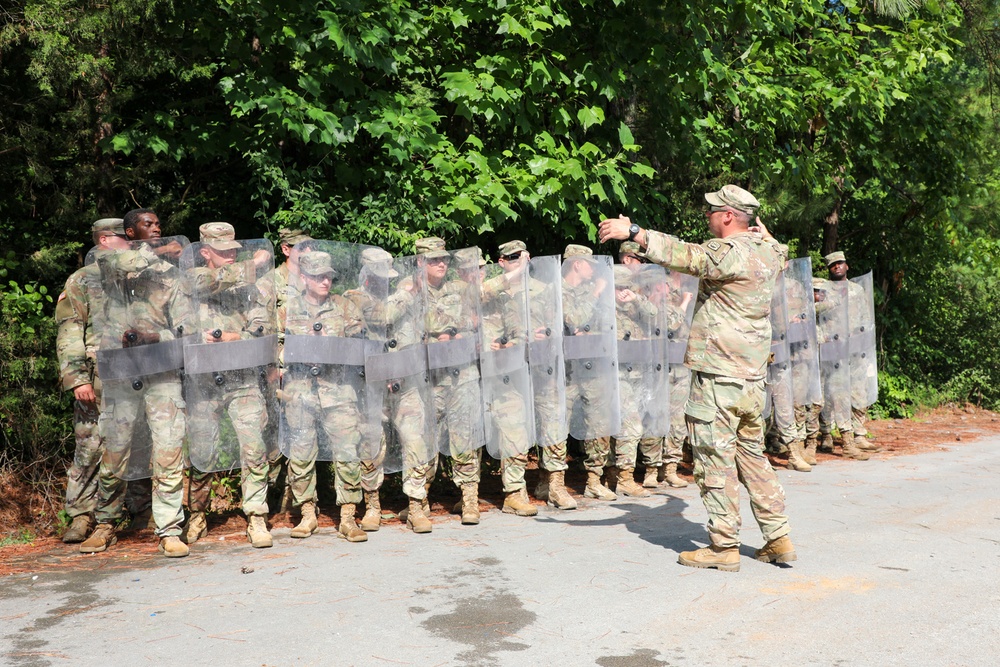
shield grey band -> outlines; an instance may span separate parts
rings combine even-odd
[[[563,341],[564,358],[568,361],[579,359],[610,357],[617,348],[617,342],[611,332],[603,332],[591,334],[570,336],[564,336]]]
[[[183,339],[176,339],[157,343],[128,348],[99,350],[97,354],[98,376],[105,381],[135,378],[180,369],[184,366]]]
[[[876,349],[875,333],[874,328],[869,325],[864,332],[853,334],[849,337],[849,347],[851,355],[856,355]]]
[[[683,364],[687,346],[687,339],[669,339],[667,348],[668,358],[668,363],[672,365]]]
[[[445,341],[434,342],[427,345],[427,363],[430,370],[466,365],[475,362],[478,357],[475,339],[471,336],[462,338]]]
[[[619,365],[631,363],[661,363],[665,355],[665,339],[658,338],[643,340],[621,340],[617,341],[618,349],[618,361]]]
[[[614,362],[606,358],[589,358],[567,361],[567,377],[570,382],[574,384],[580,380],[598,378],[617,378],[617,372]]]
[[[377,382],[408,377],[417,374],[427,372],[427,358],[425,345],[417,344],[404,349],[388,353],[376,354],[368,357],[365,362],[365,374],[368,382]]]
[[[822,363],[830,363],[842,360],[847,359],[849,355],[849,350],[848,341],[842,340],[838,340],[820,344],[820,359]]]
[[[277,335],[273,335],[222,343],[191,343],[184,346],[184,371],[188,375],[216,372],[222,372],[246,369],[277,363]]]
[[[771,352],[773,356],[771,363],[776,364],[787,362],[789,359],[789,347],[782,342],[778,343],[773,343],[771,347]]]
[[[345,337],[314,335],[285,335],[284,363],[318,364],[344,366],[365,366],[367,356],[382,348],[382,341],[376,341]]]
[[[536,365],[545,365],[557,363],[562,355],[563,346],[561,340],[554,336],[550,336],[540,340],[531,341],[528,346],[528,354],[529,364]]]
[[[504,349],[483,351],[481,361],[481,371],[484,376],[498,376],[512,373],[527,366],[527,361],[525,357],[525,345],[515,345]]]
[[[790,344],[802,342],[810,340],[810,328],[815,329],[815,324],[805,321],[798,321],[788,325],[787,332],[787,338]]]

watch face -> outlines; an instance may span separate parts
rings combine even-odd
[[[634,237],[639,233],[640,229],[638,225],[634,223],[630,225],[629,230],[630,237]]]

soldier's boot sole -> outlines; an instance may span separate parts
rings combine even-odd
[[[355,523],[347,523],[342,521],[340,526],[338,529],[338,534],[349,542],[356,543],[364,542],[368,541],[368,535]]]
[[[772,563],[789,563],[797,560],[797,556],[790,538],[787,535],[768,542],[764,547],[756,551],[754,557],[757,561]]]
[[[517,516],[528,517],[536,516],[538,513],[537,507],[531,504],[527,497],[526,491],[522,489],[516,492],[508,493],[504,501],[502,508],[502,513],[513,514]]]
[[[737,549],[735,560],[719,558],[717,554],[713,553],[711,549],[706,548],[688,552],[683,552],[679,554],[677,562],[681,565],[700,569],[716,569],[727,572],[739,572],[740,568]]]
[[[79,549],[80,553],[88,554],[91,553],[100,553],[105,551],[109,548],[117,543],[117,537],[113,532],[110,536],[106,536],[102,539],[95,539],[95,535],[81,543]]]
[[[618,499],[617,495],[602,485],[602,486],[594,488],[590,486],[586,487],[584,493],[584,497],[589,498],[607,501],[614,501]]]
[[[68,544],[82,543],[86,540],[94,525],[94,520],[88,515],[77,515],[73,520],[61,538],[62,542]]]

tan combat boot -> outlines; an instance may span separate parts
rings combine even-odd
[[[618,468],[618,477],[617,490],[627,496],[641,498],[648,497],[652,494],[635,481],[633,468]]]
[[[822,434],[822,438],[818,445],[818,450],[825,453],[834,453],[834,443],[832,433],[826,433]]]
[[[787,563],[797,560],[793,544],[787,535],[769,541],[764,547],[756,551],[754,556],[757,561],[767,562]]]
[[[803,460],[811,466],[816,466],[818,463],[816,459],[816,455],[818,443],[818,438],[814,435],[808,437],[805,441],[803,451]]]
[[[869,460],[869,455],[864,452],[855,445],[853,432],[849,432],[842,433],[842,441],[843,453],[845,457],[861,461]]]
[[[535,498],[544,501],[548,501],[550,492],[550,472],[543,469],[539,469],[539,478],[534,493]]]
[[[805,460],[803,454],[803,442],[796,440],[791,443],[789,447],[789,453],[787,467],[788,469],[800,472],[807,472],[811,471],[811,467]]]
[[[526,517],[536,516],[538,512],[537,508],[530,502],[525,489],[512,492],[506,494],[502,509],[502,513],[508,513]]]
[[[422,504],[421,500],[410,499],[406,521],[407,525],[412,529],[414,533],[428,533],[432,532],[432,523],[425,513]]]
[[[882,448],[869,440],[865,435],[854,434],[854,443],[860,450],[868,452],[878,452],[882,450]]]
[[[689,485],[687,481],[677,475],[677,463],[669,463],[664,466],[665,470],[664,481],[666,481],[669,486],[676,488],[684,488]]]
[[[478,493],[478,483],[472,482],[466,482],[461,485],[462,493],[461,522],[464,525],[476,525],[480,523],[480,517]]]
[[[74,517],[70,525],[61,538],[63,542],[68,544],[75,543],[80,543],[87,539],[87,537],[94,525],[94,520],[92,516],[88,514],[83,514]]]
[[[364,492],[366,511],[362,518],[360,525],[361,529],[367,532],[375,532],[380,529],[381,515],[381,510],[379,492],[377,491]]]
[[[189,545],[195,543],[201,538],[207,535],[208,531],[207,521],[205,512],[192,512],[183,530],[180,538],[184,543]]]
[[[577,508],[577,503],[567,490],[564,483],[565,471],[552,471],[548,477],[549,482],[548,484],[547,503],[561,510],[572,510]]]
[[[740,556],[738,547],[722,548],[712,545],[697,550],[679,553],[678,563],[685,566],[704,569],[711,568],[729,572],[738,572],[740,568]]]
[[[260,515],[253,515],[248,518],[248,523],[246,531],[247,538],[251,546],[255,548],[267,548],[273,546],[273,539],[271,534],[268,529],[265,517]]]
[[[350,542],[364,542],[368,540],[368,536],[357,524],[355,519],[356,505],[352,503],[346,503],[340,506],[340,524],[338,529],[338,533]]]
[[[189,548],[178,536],[170,536],[160,539],[158,551],[168,558],[177,558],[189,556]]]
[[[585,497],[609,501],[617,500],[617,495],[604,486],[601,481],[601,477],[598,473],[587,471],[588,479],[584,494]]]
[[[301,521],[290,531],[290,537],[295,538],[307,538],[318,530],[318,520],[316,504],[312,501],[303,503],[300,509],[301,515]]]
[[[658,488],[660,481],[660,471],[662,466],[655,467],[647,466],[644,475],[642,486],[645,488],[649,488],[653,489]]]
[[[117,542],[117,538],[115,529],[113,525],[109,523],[102,523],[97,525],[93,533],[80,545],[79,550],[82,553],[97,553],[102,552]]]

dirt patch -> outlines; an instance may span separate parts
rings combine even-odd
[[[883,459],[932,451],[944,451],[992,434],[1000,433],[1000,414],[970,406],[947,406],[930,411],[908,420],[883,420],[869,422],[874,441],[884,448],[873,457]],[[0,575],[32,573],[50,569],[122,569],[148,566],[162,558],[157,551],[158,540],[150,529],[121,534],[118,544],[103,554],[81,555],[74,545],[66,545],[53,536],[39,537],[28,543],[0,547]],[[0,509],[18,519],[18,525],[30,525],[32,512],[31,487],[25,484],[18,486],[0,477]],[[244,545],[246,521],[237,510],[209,515],[210,539],[222,539],[235,545]],[[438,478],[430,492],[432,515],[439,521],[459,518],[451,511],[462,495],[450,480]],[[498,467],[491,461],[484,468],[480,490],[480,512],[499,511],[504,499]],[[399,525],[398,513],[407,506],[407,500],[398,489],[390,489],[388,484],[382,501],[384,526]],[[572,463],[566,476],[567,486],[578,497],[585,487],[586,475],[579,462]],[[321,504],[320,527],[331,531],[339,524],[339,510],[334,504]],[[298,519],[287,512],[273,514],[268,521],[272,528],[291,528]],[[537,461],[531,461],[527,475],[529,493],[533,491],[537,480]],[[842,458],[838,448],[834,454],[817,454],[820,461]],[[773,465],[784,467],[787,458],[771,456]],[[690,467],[681,466],[679,473],[692,482]],[[545,504],[532,498],[536,506]]]

